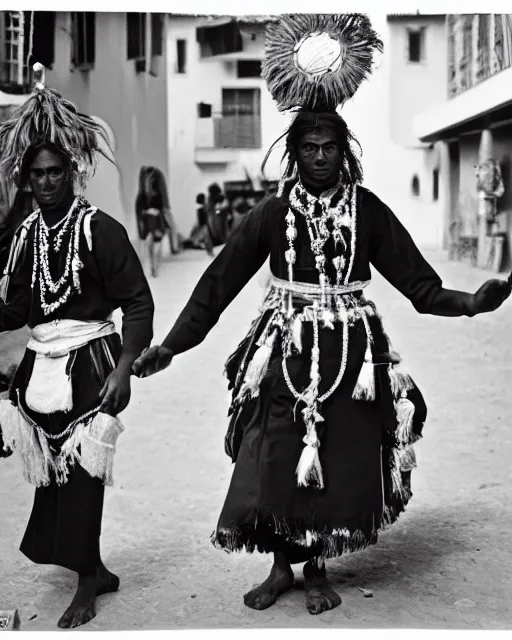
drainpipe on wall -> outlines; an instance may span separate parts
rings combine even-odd
[[[480,209],[485,205],[485,201],[478,199],[479,210],[478,214],[478,233],[477,256],[477,266],[485,269],[487,261],[487,217],[485,214],[485,209]],[[490,129],[483,129],[481,136],[479,151],[479,164],[493,157],[493,136]]]
[[[442,249],[445,250],[448,248],[450,240],[449,228],[452,221],[451,200],[451,183],[450,185],[451,174],[449,145],[446,141],[441,141],[437,144],[439,155],[439,197],[441,201],[441,233],[440,244]]]

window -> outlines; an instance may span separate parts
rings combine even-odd
[[[73,66],[83,69],[89,69],[94,67],[95,59],[95,22],[96,14],[93,12],[73,12],[71,15],[72,49],[72,62]]]
[[[163,55],[163,32],[164,14],[151,14],[151,57]]]
[[[187,54],[187,41],[183,39],[178,39],[176,42],[176,72],[179,74],[186,74]]]
[[[424,29],[418,30],[408,30],[408,61],[411,62],[417,63],[421,62],[425,59],[424,44],[425,39],[424,34]]]
[[[256,78],[261,77],[261,61],[257,60],[238,60],[237,63],[237,78]]]
[[[3,89],[15,93],[22,93],[30,90],[31,70],[32,63],[38,62],[51,69],[55,56],[55,12],[47,11],[0,11],[0,38],[2,49],[0,56],[0,84]]]
[[[411,187],[412,195],[416,197],[420,196],[420,183],[419,179],[417,175],[414,175],[412,179]]]
[[[433,172],[433,201],[437,201],[439,197],[439,169],[435,168]]]
[[[163,38],[164,22],[165,18],[164,14],[158,14],[154,13],[150,15],[151,25],[151,60],[149,74],[155,77],[158,76],[161,63],[161,58],[163,54]]]
[[[198,117],[201,118],[211,118],[212,116],[212,105],[207,103],[201,103],[203,102],[199,103],[198,104]]]
[[[222,89],[222,117],[217,120],[216,137],[216,146],[223,148],[261,148],[261,127],[260,106],[261,96],[260,89]]]
[[[146,13],[127,13],[127,60],[135,60],[137,72],[145,71],[146,55]]]

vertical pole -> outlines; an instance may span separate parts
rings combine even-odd
[[[485,268],[487,264],[488,245],[487,232],[486,202],[479,199],[478,232],[477,259],[477,266],[480,268]],[[485,129],[482,131],[479,152],[479,163],[492,158],[493,156],[493,137],[490,129]]]

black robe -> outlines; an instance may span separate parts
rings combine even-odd
[[[352,394],[365,355],[366,333],[362,321],[350,327],[347,365],[341,384],[322,407],[320,460],[323,468],[325,489],[298,488],[295,472],[304,444],[305,426],[299,409],[294,417],[295,399],[288,387],[283,372],[280,345],[276,345],[258,397],[249,404],[241,418],[243,433],[230,486],[213,540],[214,544],[227,550],[270,551],[286,548],[296,560],[302,559],[308,531],[316,534],[317,542],[308,549],[329,558],[376,542],[379,529],[395,520],[404,509],[411,495],[410,486],[399,496],[393,492],[391,478],[396,415],[386,367],[376,366],[377,396],[374,402],[354,400]],[[270,268],[275,277],[287,280],[286,204],[274,196],[260,202],[242,222],[219,255],[206,270],[163,344],[179,354],[198,345],[216,323],[224,310],[270,256]],[[409,234],[390,209],[368,190],[358,188],[355,253],[351,281],[370,280],[370,263],[422,313],[456,316],[469,314],[470,294],[444,289],[440,278],[420,253]],[[320,395],[331,386],[339,371],[342,347],[340,329],[320,329]],[[318,284],[318,275],[304,218],[297,214],[296,261],[294,267],[294,280]],[[288,358],[288,370],[295,388],[302,392],[309,380],[312,326],[306,322],[303,331],[303,351]],[[374,362],[386,364],[389,359],[388,342],[379,317],[372,319]],[[228,376],[232,385],[234,375],[229,369],[240,363],[241,347],[228,362]],[[420,423],[427,415],[420,396],[417,406]],[[333,246],[326,246],[326,253],[332,257]],[[348,231],[347,248],[351,247],[351,235]]]
[[[65,304],[46,317],[41,309],[38,285],[31,289],[35,224],[30,229],[21,262],[10,284],[8,303],[0,305],[0,330],[14,330],[27,325],[31,327],[58,319],[104,321],[119,307],[123,313],[122,338],[117,334],[96,340],[77,350],[72,375],[74,406],[68,414],[60,412],[44,415],[32,411],[25,404],[25,392],[31,375],[35,354],[28,348],[11,384],[10,400],[21,407],[28,417],[50,434],[60,433],[76,418],[100,405],[99,392],[112,369],[107,350],[118,360],[122,351],[134,358],[151,343],[154,308],[151,292],[138,257],[123,226],[107,214],[98,210],[91,219],[92,250],[89,250],[84,233],[80,235],[79,255],[84,266],[80,273],[82,294],[74,294]],[[93,571],[100,561],[99,545],[104,494],[104,487],[100,479],[90,477],[77,462],[65,485],[52,484],[36,488],[33,508],[20,550],[35,563],[59,565],[78,572]],[[50,253],[50,270],[54,279],[63,272],[67,247],[65,242],[57,254]],[[70,202],[66,206],[44,216],[50,227],[68,212]],[[52,441],[57,451],[62,442]]]

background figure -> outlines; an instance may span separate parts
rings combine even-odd
[[[19,189],[16,193],[12,206],[5,217],[0,224],[0,273],[2,273],[6,265],[9,255],[10,246],[14,236],[15,232],[19,226],[34,210],[33,199],[32,193]]]
[[[229,208],[229,204],[218,183],[214,183],[208,187],[207,213],[208,217],[208,225],[212,241],[214,246],[218,246],[224,244],[227,238]]]
[[[249,203],[249,200],[243,197],[237,197],[233,203],[233,209],[230,228],[229,229],[229,237],[233,234],[241,223],[246,215],[250,210],[252,208]]]
[[[213,245],[208,224],[208,214],[206,206],[206,197],[203,193],[197,195],[196,199],[197,209],[197,224],[195,228],[195,234],[193,231],[193,241],[199,243],[204,246],[209,256],[213,256]]]
[[[139,174],[139,190],[136,200],[136,212],[140,240],[145,241],[149,257],[152,277],[157,277],[162,253],[162,238],[168,233],[172,253],[177,253],[179,249],[176,226],[171,213],[165,180],[162,172],[154,167],[142,167]]]

